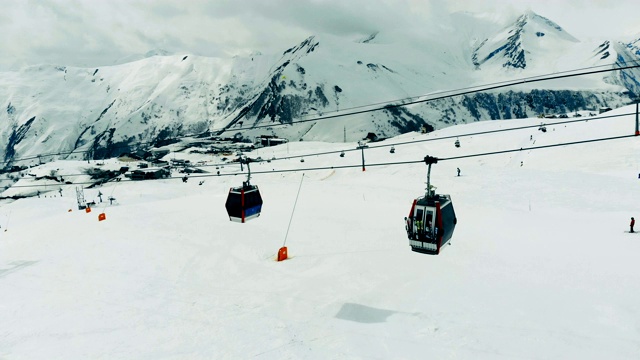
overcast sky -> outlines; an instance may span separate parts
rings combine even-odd
[[[248,54],[253,51],[282,51],[298,43],[310,35],[326,33],[354,38],[399,27],[419,27],[439,19],[441,14],[457,11],[488,13],[506,21],[529,9],[556,22],[568,32],[581,40],[600,39],[623,39],[640,33],[640,0],[634,0],[436,0],[88,0],[0,0],[0,70],[41,63],[75,66],[89,66],[108,65],[120,60],[155,49],[162,49],[170,52],[211,56],[227,56]]]

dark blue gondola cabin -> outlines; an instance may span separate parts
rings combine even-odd
[[[230,219],[232,221],[243,223],[256,217],[260,216],[263,201],[257,186],[253,185],[245,185],[240,187],[231,188],[225,205]]]
[[[438,255],[442,247],[448,243],[452,236],[457,222],[457,220],[451,199],[449,195],[438,195],[436,194],[429,197],[422,196],[414,200],[410,212],[409,217],[405,218],[408,237],[412,251],[428,254]]]

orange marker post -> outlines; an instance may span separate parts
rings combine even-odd
[[[278,252],[278,253],[277,261],[282,261],[287,259],[288,257],[287,251],[287,247],[281,247]]]

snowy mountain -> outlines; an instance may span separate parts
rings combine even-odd
[[[62,157],[71,159],[102,158],[138,151],[179,136],[198,134],[216,135],[250,141],[262,134],[281,136],[293,141],[301,140],[342,141],[345,128],[350,140],[361,139],[371,132],[382,138],[425,128],[430,131],[452,125],[492,119],[522,118],[552,113],[558,114],[607,106],[614,108],[628,102],[630,94],[638,94],[638,71],[628,71],[550,82],[520,85],[490,92],[475,93],[402,107],[393,107],[320,121],[301,121],[382,107],[426,95],[435,96],[453,90],[590,66],[629,64],[638,59],[637,42],[626,44],[612,40],[604,44],[581,43],[545,17],[528,12],[506,28],[500,28],[490,21],[465,14],[451,16],[453,23],[423,34],[377,33],[357,41],[325,35],[312,36],[287,50],[268,54],[257,53],[247,57],[209,58],[186,54],[161,56],[156,52],[130,63],[94,68],[81,68],[47,65],[28,67],[15,72],[0,73],[0,143],[5,166],[34,164],[36,155],[63,153]],[[452,25],[460,31],[450,32]],[[16,159],[30,158],[20,163]]]
[[[610,64],[613,60],[617,66],[626,66],[636,64],[640,55],[640,38],[630,42],[616,41],[618,42],[605,41],[594,50],[593,58],[597,64]],[[635,68],[608,74],[605,79],[608,83],[618,85],[628,89],[631,94],[640,94],[640,69]]]
[[[574,44],[579,42],[578,40],[566,32],[557,24],[546,18],[529,11],[518,18],[515,23],[489,38],[483,40],[473,53],[474,64],[478,68],[484,65],[493,63],[506,68],[517,68],[524,69],[534,61],[543,62],[549,57],[556,57],[564,51],[569,51]]]

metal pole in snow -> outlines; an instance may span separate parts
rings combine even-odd
[[[13,211],[10,211],[8,216],[7,219],[7,223],[6,223],[4,232],[7,232],[9,224],[9,223],[11,216],[11,212]]]
[[[357,149],[361,149],[362,155],[362,171],[366,171],[365,166],[364,149],[368,147],[368,146],[360,141],[358,142],[359,146],[358,145]]]
[[[286,244],[286,242],[293,217],[297,203],[302,184],[304,178],[304,174],[303,172],[299,187],[294,204],[292,212],[290,219],[285,236],[285,237],[283,244],[283,248]]]
[[[640,135],[639,118],[639,106],[640,98],[638,99],[636,99],[636,118],[635,135],[638,136]]]

